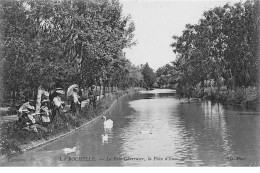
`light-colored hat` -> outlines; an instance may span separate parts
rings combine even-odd
[[[63,88],[59,87],[57,87],[56,90],[63,90]]]
[[[28,108],[26,109],[35,110],[35,107],[30,105],[26,107]]]
[[[66,93],[62,90],[56,90],[55,92],[59,94],[64,94]]]
[[[28,113],[31,112],[27,110],[29,109],[23,109],[22,112],[24,113]]]
[[[50,100],[49,99],[45,99],[41,102],[43,103],[50,102]]]

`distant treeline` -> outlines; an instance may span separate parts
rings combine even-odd
[[[140,85],[143,79],[140,68],[133,65],[124,55],[123,49],[129,48],[136,43],[133,39],[135,27],[129,16],[123,16],[122,11],[122,6],[118,0],[23,0],[2,0],[0,6],[2,37],[3,58],[1,59],[2,81],[2,101],[12,100],[12,102],[30,97],[35,97],[39,87],[50,90],[56,87],[61,87],[65,88],[74,83],[79,84],[80,88],[86,88],[92,85],[115,86],[122,88]]]
[[[236,91],[237,88],[250,87],[258,85],[258,78],[259,68],[258,64],[259,58],[259,39],[260,3],[256,0],[249,0],[243,3],[240,2],[233,5],[227,4],[222,7],[216,7],[204,12],[202,17],[198,22],[198,24],[187,24],[181,36],[173,36],[174,41],[171,45],[174,52],[177,56],[176,60],[172,62],[172,65],[167,65],[158,69],[157,72],[157,80],[159,85],[166,84],[174,86],[179,92],[188,93],[197,88],[203,89],[209,85],[216,87],[218,93],[222,86],[226,86],[228,90]]]

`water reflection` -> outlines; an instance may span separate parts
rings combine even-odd
[[[7,162],[1,163],[1,165],[24,166],[251,166],[259,165],[260,159],[260,138],[258,134],[260,126],[259,116],[255,115],[253,110],[239,110],[233,107],[227,107],[220,104],[215,104],[209,101],[194,100],[190,103],[182,102],[177,99],[173,90],[153,90],[151,91],[144,91],[139,94],[132,94],[118,100],[116,105],[110,110],[106,116],[114,121],[114,125],[112,129],[104,129],[103,120],[99,119],[88,126],[72,134],[41,148],[25,153],[13,158],[36,158],[30,162],[21,162],[17,163]],[[73,148],[76,145],[78,149],[78,152],[65,155],[60,151],[64,148]],[[88,158],[84,161],[68,161],[69,158],[80,158]],[[102,142],[101,134],[108,134],[108,141]],[[90,159],[95,156],[95,161]]]
[[[194,158],[195,161],[197,157],[196,150],[193,150],[192,138],[187,140],[184,136],[188,135],[181,123],[180,118],[176,109],[180,102],[175,99],[169,98],[169,93],[159,98],[146,100],[147,99],[136,100],[130,102],[130,106],[136,111],[133,121],[131,122],[131,126],[127,126],[126,132],[130,133],[123,133],[123,135],[127,135],[132,137],[126,139],[122,146],[122,150],[132,154],[130,156],[135,156],[147,158],[150,157],[154,159],[157,157],[163,158],[163,160],[157,161],[149,161],[140,163],[131,161],[132,162],[124,162],[125,165],[138,165],[140,164],[146,166],[155,166],[176,165],[181,164],[185,165],[190,163],[190,158]],[[152,134],[142,135],[135,135],[137,130],[148,126],[153,127]],[[171,156],[172,160],[170,161],[164,159]],[[144,93],[144,97],[152,93]],[[198,161],[193,163],[198,165],[201,163]],[[132,147],[137,146],[139,147]]]

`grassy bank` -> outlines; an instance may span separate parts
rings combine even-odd
[[[24,130],[17,127],[16,122],[11,122],[3,123],[0,129],[1,131],[0,142],[1,140],[0,147],[1,156],[5,156],[9,157],[21,153],[25,145],[26,146],[30,146],[34,142],[42,140],[47,141],[53,137],[61,135],[69,132],[85,124],[90,121],[94,118],[102,114],[105,110],[109,108],[114,101],[119,97],[125,94],[134,90],[126,91],[121,91],[116,94],[111,95],[103,98],[97,101],[96,110],[91,107],[84,107],[81,112],[78,116],[74,116],[68,112],[61,112],[61,116],[55,116],[55,118],[48,126],[48,131],[47,133],[41,130],[36,133],[32,131]]]

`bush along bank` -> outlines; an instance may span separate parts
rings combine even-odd
[[[204,90],[204,92],[202,92],[202,89],[197,89],[192,91],[192,97],[195,97],[208,100],[226,105],[237,105],[241,106],[246,107],[258,108],[259,101],[258,96],[258,92],[257,87],[246,87],[248,88],[240,87],[242,88],[238,88],[235,90],[229,90],[223,89],[219,91],[218,92],[216,88],[209,88]]]
[[[30,148],[35,148],[35,144],[40,141],[43,145],[52,139],[67,133],[84,125],[100,115],[112,105],[112,103],[124,94],[137,91],[137,89],[128,89],[130,90],[121,91],[111,94],[97,101],[95,110],[92,106],[87,106],[83,108],[79,114],[73,115],[69,112],[61,111],[60,116],[55,116],[55,119],[49,124],[47,132],[43,130],[39,130],[37,133],[33,131],[28,131],[17,127],[16,122],[11,122],[3,123],[0,128],[1,132],[0,141],[1,141],[0,146],[1,157],[10,157],[17,154],[21,153],[26,150]]]

